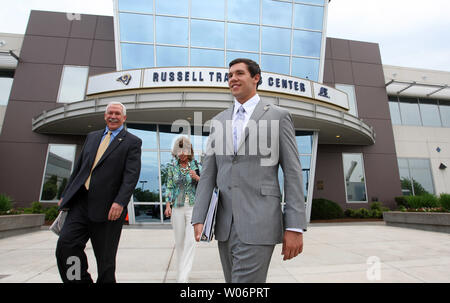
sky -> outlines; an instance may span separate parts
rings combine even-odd
[[[327,36],[329,37],[379,43],[379,45],[383,64],[438,70],[450,71],[450,17],[450,1],[443,0],[332,0],[329,5],[327,25]],[[31,9],[76,13],[83,13],[113,16],[113,0],[0,0],[0,32],[24,34]]]

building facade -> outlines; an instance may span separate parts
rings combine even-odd
[[[327,38],[325,30],[328,1],[317,0],[301,1],[202,1],[133,1],[117,0],[113,17],[35,11],[31,13],[12,87],[0,139],[0,192],[10,195],[20,207],[35,201],[54,204],[59,198],[87,132],[104,127],[103,114],[106,104],[112,101],[120,101],[127,106],[127,129],[143,139],[141,176],[128,208],[130,224],[170,223],[163,215],[165,192],[165,167],[171,159],[170,152],[174,139],[187,130],[194,144],[196,158],[201,162],[208,133],[208,120],[232,104],[233,100],[226,83],[228,61],[238,57],[247,57],[259,62],[263,71],[263,83],[259,91],[261,98],[288,109],[293,118],[303,172],[303,185],[309,215],[313,198],[325,198],[340,204],[342,208],[369,207],[371,202],[378,201],[391,208],[395,207],[394,197],[402,195],[391,116],[378,44]],[[282,190],[283,179],[280,171],[280,185]]]

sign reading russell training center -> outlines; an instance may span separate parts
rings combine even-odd
[[[139,70],[133,70],[109,73],[89,77],[87,91],[87,95],[97,94],[106,92],[135,89],[154,88],[181,87],[205,87],[228,88],[228,69],[222,68],[180,67],[172,68],[151,68]],[[279,74],[262,72],[262,83],[257,90],[300,96],[318,100],[349,110],[348,99],[346,93],[313,81]]]

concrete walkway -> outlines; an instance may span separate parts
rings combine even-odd
[[[304,236],[304,252],[294,260],[282,261],[281,245],[276,245],[268,276],[268,282],[294,283],[309,282],[354,282],[358,283],[375,282],[402,282],[406,283],[423,282],[450,282],[450,234],[385,226],[383,222],[364,223],[311,224]],[[116,277],[118,282],[159,283],[175,283],[175,261],[173,233],[172,229],[139,228],[125,225],[118,252]],[[0,239],[0,283],[17,282],[21,283],[50,282],[60,282],[54,254],[57,237],[44,226],[41,231]],[[210,244],[198,243],[190,282],[224,282],[216,242]],[[89,260],[91,276],[96,280],[96,267],[94,255],[89,242],[86,251]]]

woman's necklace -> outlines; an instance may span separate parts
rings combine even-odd
[[[184,168],[180,162],[180,170],[185,176],[190,170],[190,166],[188,161],[187,164]]]

